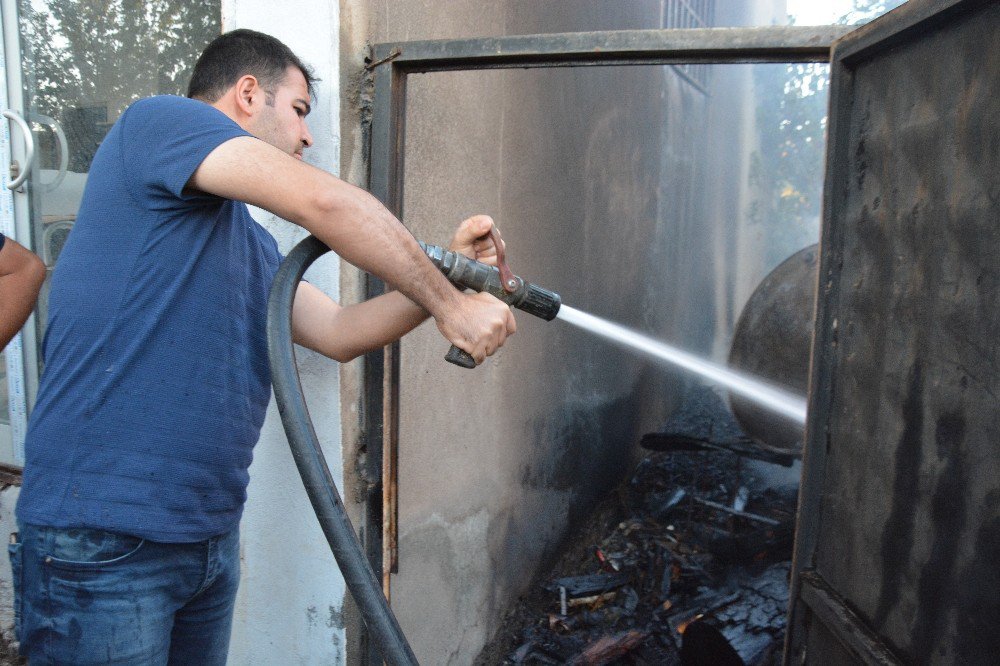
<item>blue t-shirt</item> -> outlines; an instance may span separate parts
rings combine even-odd
[[[0,249],[1,251],[3,247],[5,242],[5,237],[3,233],[0,233]]]
[[[43,526],[99,528],[166,542],[195,542],[236,527],[245,501],[249,467],[271,392],[266,347],[266,302],[280,258],[274,238],[251,218],[245,204],[184,189],[194,171],[212,150],[229,139],[249,135],[219,110],[199,101],[163,95],[137,102],[122,114],[95,154],[76,222],[53,275],[43,353],[45,368],[26,437],[26,461],[17,515],[20,521]]]

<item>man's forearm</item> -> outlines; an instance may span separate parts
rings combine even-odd
[[[332,209],[324,210],[316,219],[308,222],[313,233],[337,251],[340,256],[351,263],[382,278],[407,297],[430,313],[435,314],[456,301],[461,295],[428,259],[413,237],[377,199],[365,191],[338,180],[334,186],[336,190],[335,204]]]
[[[367,352],[376,350],[394,342],[426,320],[429,315],[425,310],[398,292],[391,292],[358,304],[342,307],[312,285],[301,283],[297,291],[293,311],[293,334],[295,342],[338,361],[347,362]]]
[[[45,277],[45,267],[41,260],[27,249],[8,238],[0,250],[0,349],[6,346],[21,328],[33,310],[38,293]]]
[[[38,293],[38,283],[32,276],[16,275],[0,276],[0,349],[6,346],[22,327],[31,313]]]

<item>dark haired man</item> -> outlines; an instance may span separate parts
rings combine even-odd
[[[4,348],[22,327],[30,314],[45,276],[45,269],[41,260],[24,247],[0,233],[0,352]]]
[[[264,314],[268,291],[280,258],[274,239],[249,216],[245,203],[257,205],[306,228],[347,259],[401,289],[368,302],[343,308],[307,283],[300,286],[292,314],[295,341],[341,361],[394,341],[431,314],[445,337],[482,361],[515,330],[509,307],[489,296],[460,294],[426,260],[412,236],[370,195],[300,161],[303,149],[313,142],[304,120],[310,111],[311,76],[301,62],[278,40],[245,29],[224,35],[209,45],[197,63],[188,98],[158,97],[136,102],[116,122],[94,158],[78,219],[53,277],[44,354],[46,366],[26,440],[26,466],[17,511],[20,535],[10,549],[20,601],[20,641],[31,663],[216,664],[225,663],[239,568],[238,531],[251,457],[269,397]],[[451,247],[489,261],[496,250],[486,239],[492,220],[480,215],[461,224]]]

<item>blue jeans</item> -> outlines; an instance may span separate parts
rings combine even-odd
[[[93,529],[57,529],[23,524],[9,548],[15,590],[15,622],[22,655],[28,657],[32,666],[44,664],[224,664],[227,657],[236,592],[239,579],[239,529],[198,543],[167,544]]]

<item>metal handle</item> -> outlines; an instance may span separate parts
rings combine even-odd
[[[28,118],[33,122],[49,126],[55,134],[59,147],[59,168],[56,176],[51,182],[45,183],[39,182],[38,185],[43,192],[50,192],[56,189],[61,183],[67,174],[69,153],[68,142],[59,122],[53,118],[45,115],[32,113]]]
[[[471,369],[476,367],[476,363],[473,357],[468,353],[453,344],[444,358],[449,362],[464,368]]]
[[[6,185],[9,190],[17,190],[24,182],[27,178],[34,160],[35,150],[32,132],[23,117],[15,111],[9,109],[2,111],[2,115],[12,121],[21,128],[25,141],[25,163],[22,169],[15,160],[11,162],[11,171],[17,168],[19,172],[15,179]]]

